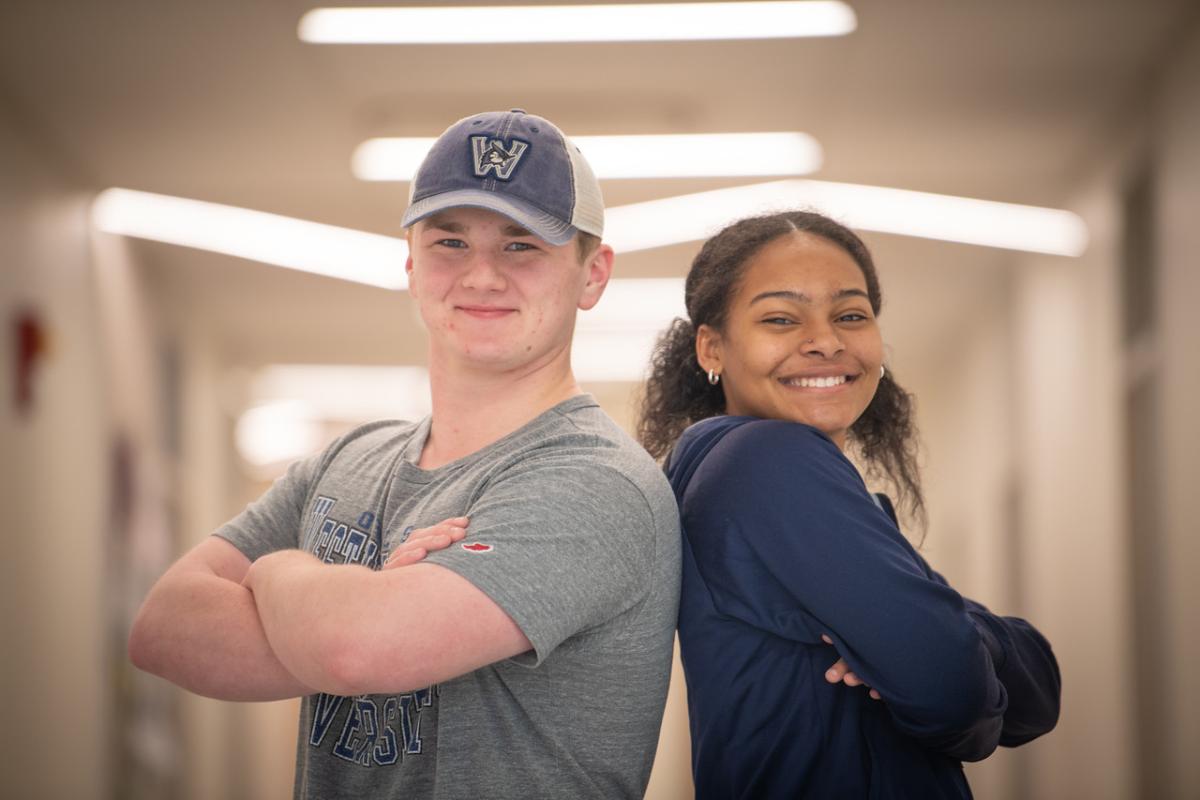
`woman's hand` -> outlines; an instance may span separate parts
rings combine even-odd
[[[468,517],[457,517],[448,519],[429,527],[414,530],[404,542],[392,552],[381,570],[392,569],[416,563],[424,559],[429,553],[439,551],[464,538],[469,521]]]
[[[825,673],[826,680],[832,684],[843,682],[847,685],[854,687],[867,685],[850,669],[844,659],[840,658]],[[880,695],[875,689],[868,686],[869,696],[876,700],[882,699]],[[833,645],[832,639],[827,635],[822,634],[821,638],[826,644]]]

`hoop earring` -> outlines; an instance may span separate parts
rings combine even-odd
[[[710,385],[717,385],[720,380],[720,374],[715,371],[714,369],[710,368],[707,372],[707,380]]]

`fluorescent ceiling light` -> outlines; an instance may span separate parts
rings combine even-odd
[[[257,211],[182,198],[115,188],[106,190],[96,198],[92,211],[93,224],[101,231],[208,250],[280,266],[391,289],[404,289],[407,284],[404,266],[408,253],[404,240]]]
[[[857,27],[853,10],[842,1],[802,0],[798,2],[725,2],[552,6],[518,6],[319,8],[308,12],[300,20],[298,33],[301,40],[312,43],[375,44],[460,44],[491,43],[657,41],[781,38],[846,35]]]
[[[777,176],[809,174],[820,168],[823,156],[820,146],[812,136],[797,132],[757,132],[749,133],[608,136],[579,136],[570,138],[581,149],[597,176],[602,179],[693,177]],[[371,181],[407,181],[412,179],[423,158],[436,140],[425,137],[407,138],[375,138],[362,143],[352,156],[352,170],[359,179]]]
[[[816,208],[854,228],[910,236],[1066,256],[1081,256],[1088,244],[1088,228],[1078,216],[1068,211],[888,188],[808,180],[787,180],[691,194],[606,209],[605,239],[619,254],[704,239],[729,223],[752,214],[806,207]],[[218,204],[111,188],[99,194],[92,208],[93,224],[102,231],[202,249],[390,289],[404,289],[408,285],[403,267],[408,252],[405,240]],[[627,281],[611,281],[606,300],[580,318],[596,320],[584,326],[604,327],[603,320],[640,304],[668,320],[678,315],[668,298],[683,296],[672,289],[654,289],[644,280],[619,301]]]
[[[750,215],[787,209],[814,208],[853,228],[978,245],[1066,256],[1081,256],[1088,244],[1088,231],[1082,219],[1069,211],[880,187],[809,180],[787,180],[692,194],[606,209],[605,240],[621,253],[704,239],[731,222]]]

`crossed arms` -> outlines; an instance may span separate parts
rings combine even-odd
[[[1061,680],[1049,643],[1024,620],[998,616],[958,594],[918,555],[873,504],[855,469],[826,437],[807,427],[779,421],[757,421],[732,430],[710,450],[688,484],[681,503],[683,521],[697,565],[717,611],[786,640],[811,643],[819,639],[836,647],[839,658],[825,680],[867,685],[883,700],[896,727],[929,749],[963,760],[982,760],[1000,744],[1018,745],[1052,729],[1058,718]]]
[[[274,700],[322,692],[340,695],[405,692],[431,685],[529,650],[530,642],[510,617],[488,596],[454,571],[430,564],[412,563],[425,555],[421,537],[414,536],[408,549],[394,554],[386,569],[378,571],[359,566],[325,564],[302,550],[281,550],[251,562],[234,545],[213,535],[184,555],[154,586],[136,617],[129,639],[129,656],[135,665],[200,695],[234,701]]]

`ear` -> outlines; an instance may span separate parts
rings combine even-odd
[[[407,278],[408,293],[412,296],[416,297],[415,288],[415,284],[416,284],[413,266],[413,260],[410,249],[410,254],[407,258],[405,264],[405,270]],[[411,249],[411,236],[410,238],[410,247]]]
[[[600,244],[585,264],[587,275],[586,282],[583,288],[578,305],[580,310],[589,310],[597,304],[611,276],[614,260],[614,252],[610,245]]]
[[[717,330],[703,323],[696,331],[696,353],[699,364],[704,371],[713,370],[719,375],[723,370],[723,345],[720,334]]]

